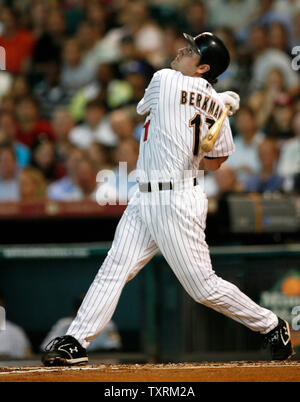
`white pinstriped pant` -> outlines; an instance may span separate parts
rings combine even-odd
[[[258,305],[245,295],[234,285],[218,277],[212,269],[209,252],[204,233],[206,223],[207,207],[207,199],[200,186],[196,186],[186,190],[178,191],[170,190],[147,193],[136,192],[125,211],[118,225],[112,246],[108,254],[89,289],[76,317],[69,328],[67,334],[76,338],[84,347],[88,347],[89,342],[99,334],[110,320],[116,308],[122,290],[127,281],[133,278],[157,252],[161,251],[167,262],[185,289],[194,300],[207,306],[243,324],[252,330],[263,333],[267,333],[277,325],[278,319],[274,313]]]

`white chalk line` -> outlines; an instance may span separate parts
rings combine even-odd
[[[237,364],[239,365],[227,364],[225,363],[221,365],[199,365],[183,366],[169,365],[160,366],[134,365],[130,366],[126,365],[115,366],[79,367],[62,367],[32,368],[34,369],[29,368],[25,370],[16,370],[1,372],[0,370],[0,375],[17,374],[45,373],[49,373],[69,371],[85,371],[110,370],[146,370],[150,371],[163,370],[178,370],[211,369],[217,369],[240,368],[268,368],[268,367],[272,368],[276,367],[280,368],[285,367],[300,367],[300,363],[296,362],[293,364],[280,364],[276,363],[258,364]]]

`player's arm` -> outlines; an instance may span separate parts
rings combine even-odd
[[[239,109],[240,103],[240,98],[238,94],[232,91],[225,91],[227,92],[217,94],[221,97],[221,98],[224,103],[225,104],[229,104],[230,106],[229,116],[231,116],[236,113]],[[223,163],[228,159],[229,155],[225,155],[227,156],[205,156],[203,159],[203,165],[208,169],[213,171],[218,170]]]
[[[137,107],[137,113],[141,115],[145,115],[147,113],[157,105],[159,97],[160,89],[160,76],[159,72],[156,72],[153,76],[147,88],[146,88],[144,96],[138,104]]]
[[[228,159],[228,156],[225,156],[221,157],[204,157],[203,162],[204,160],[204,166],[208,169],[212,171],[218,170],[222,164],[223,163]]]

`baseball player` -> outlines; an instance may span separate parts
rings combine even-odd
[[[218,94],[212,86],[229,65],[230,59],[228,50],[220,39],[211,33],[203,33],[195,37],[184,34],[188,46],[179,50],[177,56],[171,63],[171,69],[163,69],[156,72],[137,107],[137,113],[147,115],[141,140],[137,169],[142,172],[137,191],[131,199],[117,227],[113,243],[80,308],[66,335],[52,340],[45,350],[41,361],[47,366],[84,364],[88,361],[86,349],[90,341],[100,333],[110,320],[115,310],[124,285],[138,273],[159,250],[184,288],[194,300],[211,308],[262,334],[266,343],[271,344],[272,360],[283,360],[291,357],[293,353],[288,323],[254,302],[235,286],[216,275],[211,264],[209,249],[205,239],[205,230],[208,201],[197,175],[199,164],[204,164],[207,169],[216,170],[235,150],[228,118],[224,122],[219,136],[212,150],[205,154],[201,149],[200,144],[209,128],[219,117],[227,103],[233,106],[233,113],[239,106],[239,95],[231,93]]]

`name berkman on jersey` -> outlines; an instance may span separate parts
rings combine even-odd
[[[181,91],[180,104],[183,105],[187,105],[196,107],[206,112],[212,116],[216,119],[218,119],[221,115],[223,110],[222,110],[221,106],[214,101],[210,96],[206,96],[204,97],[201,93],[189,92],[183,90]]]

